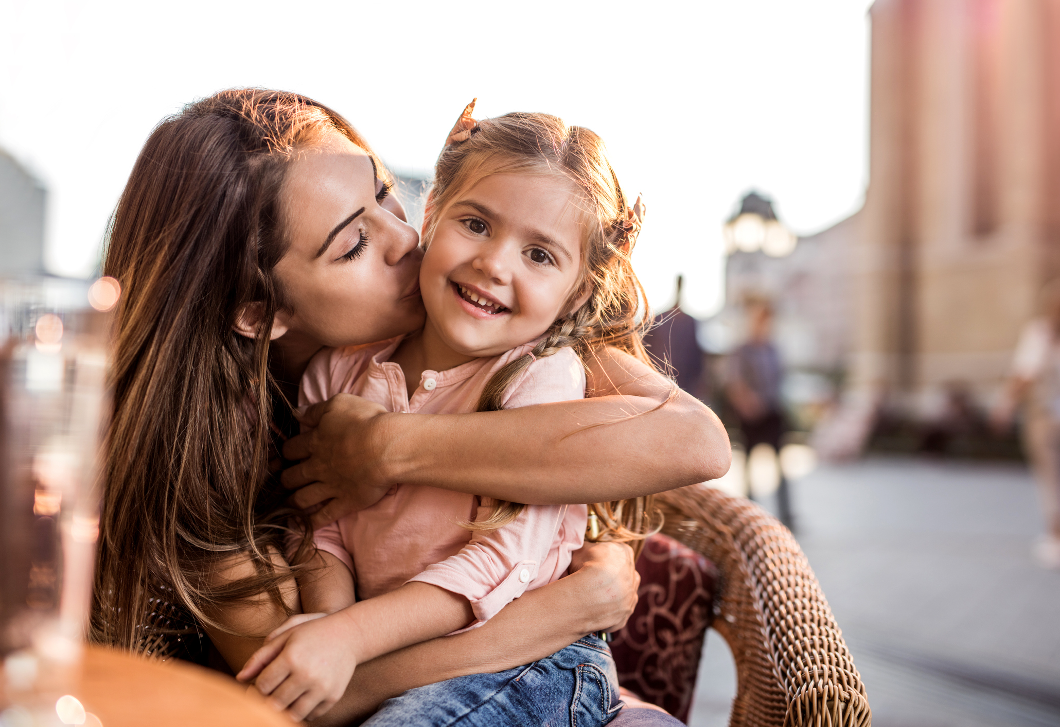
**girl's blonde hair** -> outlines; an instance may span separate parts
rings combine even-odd
[[[434,183],[427,201],[423,233],[424,246],[428,246],[445,211],[464,193],[488,175],[504,173],[555,174],[567,179],[578,192],[584,232],[581,277],[567,302],[568,306],[589,292],[588,301],[569,315],[554,322],[530,352],[506,364],[488,381],[478,402],[478,411],[501,410],[505,393],[533,362],[570,346],[584,362],[603,346],[613,346],[653,366],[641,341],[652,320],[645,293],[633,270],[630,257],[636,234],[629,226],[629,201],[609,163],[602,138],[587,128],[567,125],[556,116],[538,113],[513,113],[479,122],[466,141],[450,144],[442,150],[436,165]],[[590,514],[596,516],[601,527],[597,540],[638,541],[658,529],[651,496],[590,505]],[[526,506],[511,502],[497,502],[489,518],[468,525],[474,530],[493,530],[511,522]]]

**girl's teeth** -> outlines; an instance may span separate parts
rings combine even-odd
[[[497,310],[500,308],[499,304],[493,303],[483,298],[481,298],[476,294],[462,286],[458,286],[459,289],[464,296],[470,301],[480,306],[488,309]]]

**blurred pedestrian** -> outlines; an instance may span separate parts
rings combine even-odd
[[[780,441],[787,428],[781,401],[781,389],[783,369],[778,349],[772,341],[773,308],[767,300],[756,300],[748,305],[749,332],[747,341],[732,352],[726,391],[730,403],[738,419],[749,461],[751,452],[757,444],[767,444],[775,450],[779,481],[777,493],[779,518],[790,530],[794,527],[787,481],[780,466]],[[745,467],[746,477],[750,475],[750,467]],[[748,482],[749,497],[751,492]]]
[[[653,358],[660,362],[662,370],[671,373],[681,389],[705,401],[706,395],[706,383],[703,378],[703,353],[698,344],[696,336],[698,321],[681,309],[682,298],[683,276],[679,275],[676,280],[676,298],[673,307],[658,316],[653,325],[644,338],[644,344]]]
[[[1003,396],[993,413],[993,424],[998,431],[1005,431],[1011,426],[1017,406],[1023,403],[1023,444],[1039,488],[1047,533],[1034,545],[1033,554],[1038,564],[1050,568],[1060,568],[1060,277],[1044,285],[1039,297],[1039,315],[1024,326],[1016,348],[1009,380]]]

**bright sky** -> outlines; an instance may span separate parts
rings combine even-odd
[[[480,3],[328,1],[306,5],[268,0],[245,3],[191,0],[179,3],[0,0],[0,144],[48,187],[46,263],[54,273],[84,277],[96,266],[103,230],[143,141],[156,123],[188,102],[229,86],[259,86],[301,91],[349,117],[392,168],[428,173],[446,133],[465,104],[477,95],[479,117],[519,110],[549,112],[602,134],[626,191],[643,193],[650,211],[635,254],[637,269],[657,310],[671,304],[674,275],[686,275],[686,307],[702,315],[721,305],[722,225],[743,193],[753,187],[774,198],[779,217],[798,233],[809,234],[831,225],[859,208],[867,178],[868,0],[701,0],[695,3],[561,2]]]

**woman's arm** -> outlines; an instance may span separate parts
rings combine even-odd
[[[316,428],[287,442],[284,455],[292,459],[306,459],[283,474],[284,484],[295,489],[294,502],[305,509],[325,504],[312,518],[316,527],[375,502],[394,484],[402,482],[424,484],[530,504],[601,502],[646,495],[720,477],[728,470],[731,454],[727,434],[717,417],[696,399],[674,387],[668,379],[628,354],[609,348],[588,364],[588,389],[594,398],[494,412],[457,415],[393,415],[354,396],[339,395],[307,412],[306,423]]]
[[[636,605],[639,576],[635,571],[631,549],[620,543],[588,544],[573,555],[572,575],[523,595],[479,628],[458,635],[421,643],[359,665],[343,699],[313,725],[344,724],[355,717],[362,718],[374,711],[382,701],[409,689],[467,674],[501,671],[543,658],[593,631],[622,629]],[[208,628],[210,638],[234,673],[239,672],[251,654],[263,645],[265,636],[288,620],[283,610],[265,597],[212,615],[228,629],[261,636],[236,636]],[[238,578],[254,572],[249,561],[235,562],[218,575],[219,579]],[[297,591],[292,578],[291,587],[284,590],[291,606],[297,608]]]
[[[344,696],[327,714],[313,721],[314,726],[344,725],[368,717],[384,701],[410,689],[463,675],[502,671],[541,659],[567,646],[588,633],[622,628],[635,607],[639,576],[634,569],[631,549],[620,543],[590,544],[575,553],[575,573],[556,582],[525,594],[508,605],[480,628],[418,644],[386,655],[359,666]]]

